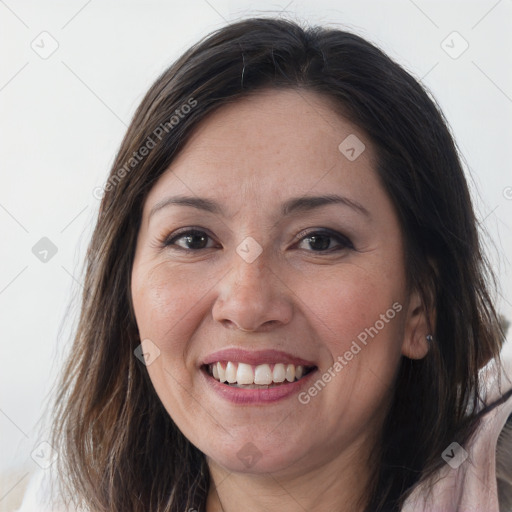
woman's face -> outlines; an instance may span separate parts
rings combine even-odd
[[[336,114],[328,100],[310,91],[266,90],[220,109],[204,120],[177,158],[151,190],[145,202],[133,268],[131,287],[136,318],[147,361],[147,371],[162,403],[181,431],[216,465],[235,472],[303,472],[344,459],[361,460],[361,453],[368,452],[388,407],[401,355],[420,359],[426,352],[420,302],[406,288],[403,241],[394,207],[377,178],[373,147],[363,132]]]

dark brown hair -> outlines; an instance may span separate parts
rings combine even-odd
[[[499,355],[502,339],[487,283],[491,274],[482,252],[470,196],[457,150],[444,118],[434,100],[412,76],[373,45],[357,35],[336,29],[316,27],[304,29],[294,22],[277,19],[248,19],[223,27],[191,48],[157,79],[137,109],[113,165],[87,255],[85,281],[79,325],[56,398],[53,444],[59,451],[63,493],[71,496],[76,508],[81,504],[96,512],[185,511],[191,506],[203,511],[210,481],[204,455],[180,433],[158,398],[145,367],[133,354],[140,341],[131,302],[130,277],[143,205],[149,190],[171,163],[200,122],[212,111],[266,87],[313,91],[330,99],[344,117],[364,131],[376,150],[378,174],[398,213],[406,249],[406,272],[410,288],[419,290],[429,311],[434,311],[433,340],[428,355],[419,361],[402,358],[392,402],[380,439],[375,442],[379,449],[365,511],[398,511],[414,485],[444,465],[441,454],[453,440],[464,446],[474,432],[479,421],[479,369]]]

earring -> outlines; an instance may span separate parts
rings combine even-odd
[[[427,334],[429,335],[426,335],[426,339],[429,344],[433,342],[433,336],[431,334]]]

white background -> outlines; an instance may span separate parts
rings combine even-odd
[[[91,192],[103,184],[128,123],[147,88],[166,67],[199,38],[233,20],[254,15],[274,15],[351,30],[377,44],[427,86],[440,103],[465,158],[480,221],[489,234],[489,254],[500,281],[499,311],[512,320],[512,278],[508,255],[512,254],[512,58],[512,0],[435,1],[431,0],[373,1],[336,0],[235,2],[223,0],[151,1],[74,0],[65,2],[0,0],[1,67],[0,74],[1,137],[0,184],[0,329],[1,347],[0,398],[0,472],[19,470],[19,477],[9,485],[23,486],[27,480],[26,474],[37,467],[29,455],[46,434],[38,432],[38,422],[77,317],[77,305],[70,301],[81,292],[82,264],[99,202]],[[31,251],[40,238],[47,237],[57,246],[58,253],[44,264]],[[460,51],[465,43],[451,32],[457,31],[470,47],[456,59],[447,54],[442,43],[453,46],[452,53]],[[45,60],[30,45],[51,50],[51,43],[59,47]],[[0,511],[3,497],[9,488],[0,488]]]

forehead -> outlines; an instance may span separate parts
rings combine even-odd
[[[153,203],[170,191],[183,194],[214,195],[221,202],[235,201],[235,197],[263,201],[272,198],[280,200],[291,195],[298,195],[312,192],[331,193],[335,187],[339,191],[350,190],[355,194],[361,194],[375,186],[374,163],[375,159],[372,146],[364,132],[337,113],[331,99],[310,91],[295,89],[267,89],[224,105],[206,117],[196,128],[184,147],[150,192],[147,203]],[[353,145],[359,154],[356,159],[350,159],[344,150]]]

